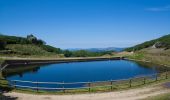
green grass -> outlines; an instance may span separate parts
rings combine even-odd
[[[3,90],[8,91],[12,89],[9,87],[8,81],[3,79],[2,72],[0,72],[0,89]]]
[[[23,45],[21,44],[10,44],[6,46],[6,48],[11,50],[15,53],[23,55],[41,55],[44,54],[42,55],[48,54],[50,53],[46,51],[40,47],[37,46],[32,44]]]
[[[160,65],[161,64],[170,66],[170,49],[166,50],[159,49],[155,49],[147,48],[148,49],[144,49],[136,52],[132,55],[126,56],[127,58],[136,60],[140,60],[149,61],[153,63],[154,64]]]
[[[45,50],[45,49],[40,46],[32,44],[8,44],[7,46],[6,44],[6,49],[9,49],[5,51],[7,52],[5,53],[1,53],[0,56],[9,57],[21,57],[24,58],[22,57],[26,58],[24,57],[30,57],[34,58],[38,57],[39,58],[43,57],[56,58],[65,56],[63,55],[52,52],[49,52]]]
[[[144,54],[142,53],[135,53],[135,54],[127,56],[125,56],[131,59],[142,60],[144,59]]]
[[[4,59],[0,58],[0,66],[4,61]]]
[[[154,44],[159,42],[160,44],[161,42],[161,46],[159,47],[169,49],[170,47],[170,34],[166,35],[156,39],[148,41],[145,42],[129,48],[124,49],[127,51],[131,51],[136,50],[134,51],[138,50],[137,51],[139,50],[153,46]]]
[[[153,97],[149,97],[143,100],[170,100],[170,92],[168,93],[167,93],[159,95]]]

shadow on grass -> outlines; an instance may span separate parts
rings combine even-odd
[[[0,100],[17,100],[19,98],[16,97],[6,96],[3,94],[11,91],[12,91],[12,88],[6,87],[1,87],[0,85]]]
[[[0,100],[17,100],[19,98],[17,97],[5,96],[6,95],[0,94]]]
[[[17,100],[19,98],[17,97],[5,96],[4,93],[7,93],[13,90],[13,88],[10,88],[6,82],[3,82],[1,79],[0,86],[0,100]]]
[[[18,98],[19,97],[6,96],[3,94],[11,91],[12,91],[12,88],[6,87],[1,87],[0,85],[0,100],[17,100]]]

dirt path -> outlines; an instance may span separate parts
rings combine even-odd
[[[11,92],[12,93],[6,93],[3,95],[12,97],[14,98],[17,97],[19,98],[16,100],[138,100],[146,98],[149,96],[156,96],[156,95],[165,93],[170,92],[170,90],[169,89],[161,88],[163,87],[159,87],[155,86],[157,87],[146,87],[142,88],[134,89],[127,90],[114,92],[100,93],[94,93],[84,94],[68,95],[39,95],[27,94]]]

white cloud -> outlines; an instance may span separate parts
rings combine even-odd
[[[170,5],[167,6],[162,7],[158,7],[148,8],[145,10],[150,11],[156,12],[165,11],[170,11]]]

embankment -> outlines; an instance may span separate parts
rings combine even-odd
[[[12,59],[4,60],[4,61],[1,65],[1,70],[4,66],[9,65],[22,65],[37,64],[44,64],[57,63],[61,63],[74,62],[78,62],[91,61],[95,61],[110,60],[116,60],[125,59],[122,57],[83,57],[81,58],[68,58],[52,59]]]

